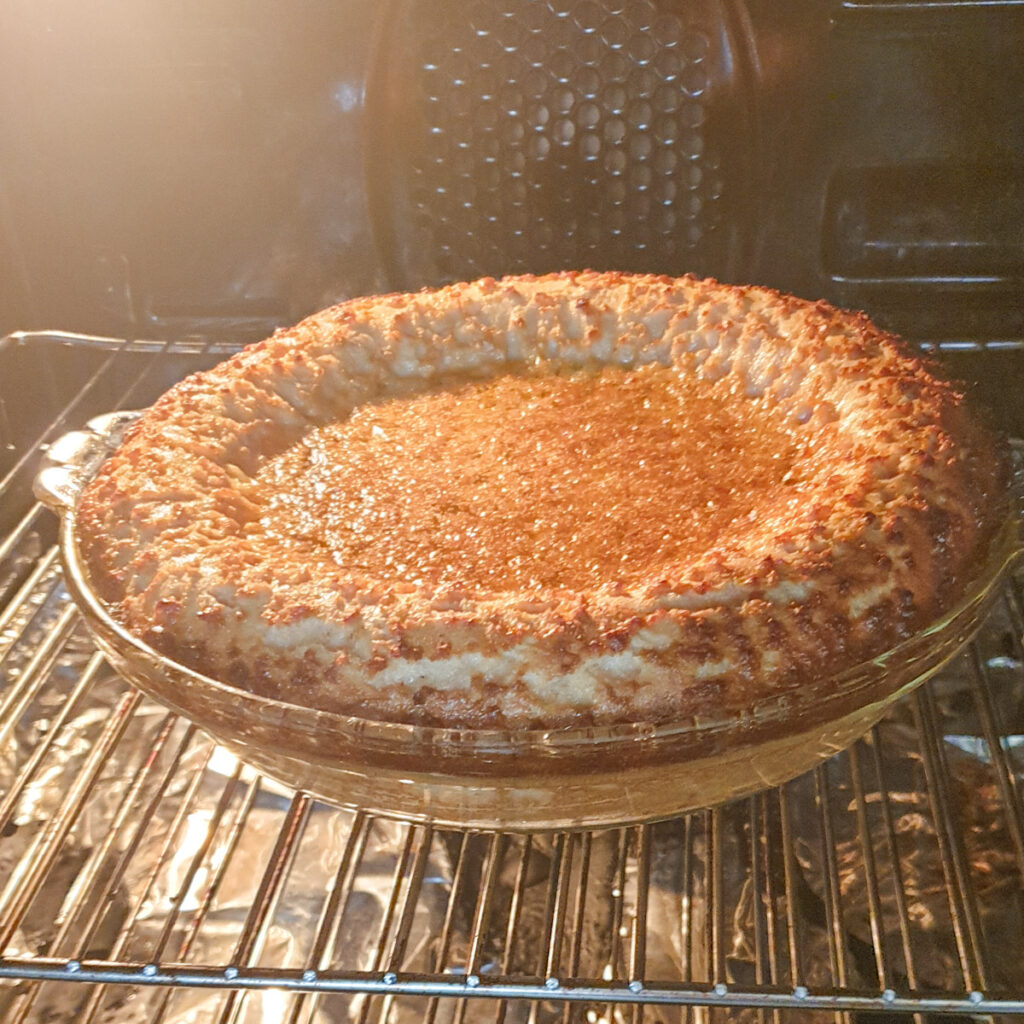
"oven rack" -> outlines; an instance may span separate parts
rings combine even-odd
[[[128,344],[49,334],[16,336],[0,344],[0,665],[0,1019],[23,1020],[564,1021],[722,1019],[754,1013],[760,1019],[857,1018],[860,1013],[1024,1015],[1024,591],[1020,577],[1007,581],[998,608],[967,650],[852,749],[787,786],[659,825],[558,834],[459,833],[330,808],[259,777],[191,726],[148,701],[117,678],[94,649],[61,582],[52,517],[30,498],[35,464],[48,442],[99,412],[145,405],[174,379],[225,354],[204,342]]]

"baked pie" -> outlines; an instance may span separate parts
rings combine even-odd
[[[863,316],[756,287],[731,287],[708,280],[584,272],[488,279],[419,293],[357,299],[326,310],[175,386],[138,420],[86,490],[77,511],[77,534],[93,585],[118,622],[169,658],[234,686],[290,703],[378,720],[473,728],[529,729],[740,714],[775,694],[827,686],[834,675],[891,647],[950,608],[968,584],[1002,515],[1007,462],[999,443],[966,413],[963,395]]]

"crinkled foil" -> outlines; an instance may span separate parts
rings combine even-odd
[[[396,930],[404,926],[402,970],[457,977],[470,963],[481,976],[628,979],[634,966],[638,907],[646,890],[642,973],[648,981],[823,986],[878,991],[881,977],[873,946],[878,942],[892,986],[956,992],[965,988],[940,840],[944,826],[928,797],[920,736],[911,702],[900,706],[866,743],[789,786],[726,807],[653,826],[566,836],[468,837],[372,819],[350,893],[316,966],[379,971],[392,960]],[[112,749],[6,953],[226,965],[232,963],[266,866],[289,813],[297,813],[291,794],[259,777],[156,705],[142,700]],[[997,614],[975,649],[948,667],[930,688],[950,813],[993,975],[986,980],[992,990],[1024,993],[1024,961],[999,952],[1018,948],[1024,931],[1020,864],[971,673],[988,673],[1004,761],[1019,780],[1024,773],[1024,680],[1014,622]],[[26,1020],[154,1021],[179,1024],[221,1020],[233,997],[240,1021],[285,1021],[296,1007],[294,995],[270,989],[235,998],[221,990],[13,983],[0,985],[0,1017],[23,1012]],[[286,878],[253,950],[254,963],[304,969],[356,820],[352,813],[311,803],[300,813],[302,828]],[[24,870],[122,701],[132,699],[124,684],[102,665],[23,793],[0,847],[0,883]],[[302,998],[295,1020],[415,1023],[427,1021],[615,1021],[633,1019],[631,1007],[513,1003],[328,995]],[[76,628],[46,671],[47,680],[4,735],[0,751],[0,792],[6,793],[50,729],[94,654],[89,639]],[[63,591],[44,580],[0,639],[8,688],[18,686],[67,604]],[[415,862],[422,873],[409,919],[399,923],[391,894],[408,884]],[[710,1011],[648,1006],[642,1017],[650,1023],[708,1018]],[[486,926],[475,942],[484,878],[494,877]],[[871,858],[880,910],[878,935],[873,935],[867,856]],[[138,792],[111,846],[111,826],[133,786]],[[905,893],[906,934],[901,930],[896,881]],[[80,925],[96,924],[87,948],[79,948]],[[560,912],[563,928],[554,938],[549,927],[553,906]],[[519,916],[509,945],[508,915],[514,905]],[[790,928],[797,939],[798,964],[790,963]],[[117,877],[110,899],[101,902],[102,884]],[[893,865],[883,802],[892,818]],[[783,814],[793,843],[784,847]],[[559,884],[572,894],[558,905]],[[754,1020],[756,1010],[732,1015]]]
[[[1019,950],[1024,932],[1024,880],[1013,831],[1021,829],[1020,808],[1013,809],[1014,789],[1024,782],[1024,677],[1019,636],[1004,606],[993,616],[970,650],[931,680],[926,697],[899,705],[868,741],[824,765],[831,813],[826,816],[812,775],[790,784],[796,816],[793,841],[802,872],[815,898],[824,901],[829,869],[825,859],[825,821],[830,819],[838,876],[839,914],[850,943],[874,979],[879,975],[872,949],[870,887],[866,856],[871,857],[881,915],[881,949],[893,986],[941,992],[965,990],[973,984],[1008,993],[1024,993],[1024,958],[1004,952]],[[931,759],[939,758],[941,800],[928,787],[927,754],[918,716],[921,706],[930,707],[939,741]],[[961,942],[978,944],[989,976],[965,978]],[[997,765],[985,723],[985,703],[972,679],[983,672],[989,680],[991,726],[1001,751]],[[862,813],[869,838],[867,855],[859,834],[855,771],[859,776]],[[951,908],[950,891],[961,888],[969,897]],[[897,890],[904,894],[904,912],[897,905]],[[907,939],[900,930],[901,917],[906,921]],[[885,821],[886,810],[892,822],[891,837]],[[912,953],[910,966],[904,950],[908,944]],[[890,855],[890,842],[897,852],[895,864]]]
[[[888,966],[894,987],[906,988],[912,975],[918,988],[935,991],[961,991],[971,986],[962,972],[949,896],[954,856],[943,851],[939,836],[944,827],[927,796],[919,790],[921,765],[913,734],[896,724],[878,730],[889,784],[887,799],[891,810],[899,880],[889,856],[884,827],[871,827],[869,853],[874,863],[882,924],[882,957]],[[991,953],[1018,945],[1024,932],[1019,873],[1012,842],[989,768],[954,749],[946,750],[953,827],[962,846],[983,940]],[[834,806],[840,813],[832,813],[841,920],[853,948],[869,966],[868,977],[876,974],[872,948],[870,892],[849,775],[849,756],[843,754],[831,766]],[[808,884],[816,897],[824,901],[827,878],[821,820],[812,796],[813,783],[805,779],[795,784],[800,812],[795,838],[796,852]],[[1024,991],[1024,960],[988,955],[995,972],[988,979],[988,985],[1001,991]],[[910,945],[914,954],[908,971],[896,897],[897,885],[904,894]],[[869,785],[865,798],[869,815],[878,809],[880,790]]]

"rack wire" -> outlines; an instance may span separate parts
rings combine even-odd
[[[0,357],[59,367],[52,380],[37,383],[54,405],[24,395],[0,404],[0,424],[10,431],[0,490],[6,532],[0,542],[0,1012],[4,1020],[257,1021],[563,1021],[859,1018],[860,1013],[1022,1015],[1024,1011],[1024,596],[1020,578],[1007,581],[1000,605],[966,652],[850,750],[784,787],[669,822],[579,833],[458,833],[326,806],[258,776],[194,728],[121,682],[95,651],[63,587],[49,515],[30,499],[37,454],[61,432],[104,410],[145,405],[174,377],[224,354],[200,343],[87,343],[48,334],[10,339]],[[17,403],[38,410],[34,423],[10,416]]]

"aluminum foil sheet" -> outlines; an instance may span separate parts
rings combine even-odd
[[[793,847],[813,897],[824,902],[830,873],[838,874],[839,915],[853,951],[870,979],[880,975],[872,944],[871,872],[875,877],[881,924],[879,942],[889,984],[939,992],[982,987],[1009,992],[1024,992],[1024,958],[1006,952],[1019,950],[1024,930],[1020,795],[1024,778],[1024,683],[1019,626],[1005,603],[995,612],[971,649],[932,680],[922,698],[899,705],[867,742],[837,756],[824,767],[830,806],[822,808],[821,789],[809,775],[790,785],[797,817]],[[942,770],[937,779],[928,779],[927,729],[934,727],[938,737],[937,754]],[[826,825],[831,827],[835,866],[828,865]],[[965,976],[964,962],[981,958],[973,977]],[[867,830],[867,850],[858,832],[859,827]],[[950,895],[959,889],[968,897],[962,901]],[[865,822],[858,824],[858,802]]]
[[[959,658],[931,685],[927,702],[904,703],[857,749],[779,790],[659,825],[567,835],[467,836],[354,814],[302,799],[261,778],[198,732],[134,693],[107,669],[72,616],[54,570],[43,575],[0,636],[6,692],[27,695],[0,738],[0,794],[18,794],[0,843],[0,885],[10,893],[31,880],[54,827],[66,830],[4,953],[220,965],[234,964],[286,825],[297,837],[280,863],[284,874],[244,952],[258,966],[379,971],[397,963],[401,970],[455,977],[471,968],[478,974],[628,980],[640,950],[644,977],[657,981],[877,989],[882,985],[961,993],[977,980],[965,977],[962,923],[974,915],[989,990],[1024,993],[1024,960],[1003,954],[1024,936],[1019,811],[1006,806],[1024,784],[1024,687],[1018,622],[1003,608],[970,652]],[[0,986],[0,1018],[15,1020],[162,1021],[181,1024],[231,1019],[240,1021],[543,1022],[632,1020],[631,1007],[415,999],[338,995],[299,998],[277,989],[236,996],[222,990],[12,983]],[[936,730],[944,795],[932,800],[920,716],[924,707]],[[949,848],[960,853],[970,905],[952,908]],[[643,1019],[671,1024],[706,1012],[648,1006]],[[980,671],[996,699],[988,711],[977,696]],[[324,908],[338,891],[337,914],[324,925]],[[993,722],[1001,744],[996,758],[989,743]],[[53,658],[38,658],[49,642]]]

